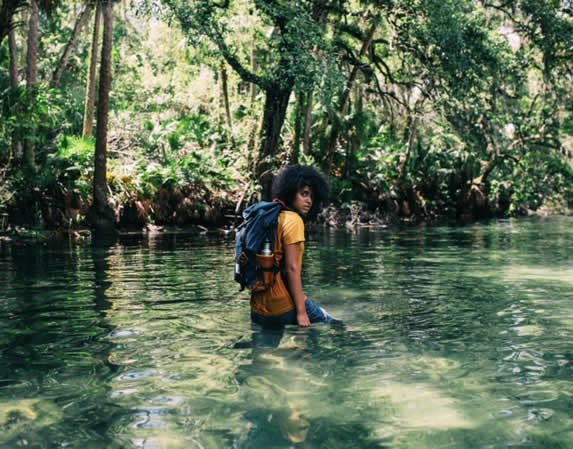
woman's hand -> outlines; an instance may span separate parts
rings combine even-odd
[[[309,327],[310,325],[310,321],[306,312],[306,310],[302,310],[304,311],[297,312],[297,322],[299,327]]]

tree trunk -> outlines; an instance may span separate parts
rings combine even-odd
[[[9,53],[10,59],[9,64],[10,86],[14,91],[18,88],[19,82],[18,72],[17,65],[17,51],[16,34],[14,29],[11,29],[8,36],[9,40]]]
[[[95,100],[95,95],[97,64],[98,60],[97,56],[97,52],[99,36],[101,9],[101,5],[99,1],[97,1],[94,23],[91,48],[90,53],[90,60],[89,71],[87,79],[84,107],[84,115],[82,135],[85,138],[93,136],[93,124]]]
[[[398,170],[399,178],[402,182],[405,180],[407,173],[407,168],[412,152],[414,141],[416,134],[418,123],[418,117],[416,116],[412,117],[408,115],[407,126],[406,128],[408,135],[406,152],[402,159]]]
[[[303,92],[299,92],[296,97],[297,98],[296,105],[295,117],[294,132],[294,139],[292,151],[291,156],[291,163],[298,163],[299,158],[302,128],[303,116],[305,112],[305,107],[304,103],[305,99],[305,96]]]
[[[347,148],[344,169],[344,177],[348,177],[352,173],[353,167],[354,154],[358,151],[362,142],[361,141],[362,135],[356,132],[352,132],[348,137]],[[363,110],[363,91],[361,83],[356,83],[354,90],[354,99],[353,104],[354,114],[360,114]]]
[[[8,36],[9,50],[10,59],[9,63],[10,85],[15,96],[19,86],[19,82],[17,58],[17,51],[16,34],[14,29],[11,29]],[[17,161],[21,161],[23,156],[22,142],[16,129],[12,133],[12,139],[11,144],[13,157]],[[17,102],[14,107],[16,113],[20,110],[20,106]]]
[[[259,130],[259,126],[258,114],[256,114],[255,106],[257,91],[257,84],[250,82],[250,114],[251,120],[247,143],[247,156],[249,172],[255,172],[254,165],[256,143],[257,131]],[[255,35],[253,34],[251,45],[250,60],[250,67],[251,73],[256,73],[258,66],[256,56]]]
[[[64,49],[57,66],[56,70],[54,71],[50,85],[52,87],[56,87],[60,84],[61,77],[67,65],[73,49],[76,45],[81,32],[81,31],[87,22],[91,11],[93,7],[93,3],[91,1],[87,1],[82,12],[78,17],[69,40]]]
[[[304,126],[303,149],[305,155],[310,155],[311,149],[311,133],[312,121],[313,99],[313,91],[309,91],[307,95],[306,104],[306,109]]]
[[[96,136],[92,210],[91,215],[92,223],[97,233],[110,233],[113,229],[113,212],[108,203],[106,170],[107,172],[107,133],[109,106],[109,97],[112,79],[111,68],[113,1],[107,0],[102,3],[103,17],[103,38],[101,56]]]
[[[28,32],[27,55],[27,61],[26,80],[28,89],[35,89],[37,82],[37,63],[39,34],[38,27],[39,14],[37,0],[30,0],[30,12]]]
[[[337,110],[338,114],[343,114],[347,108],[350,98],[351,91],[359,71],[359,65],[355,64],[352,69],[348,79],[346,85],[340,104]],[[326,146],[326,154],[329,171],[332,171],[333,167],[334,149],[340,132],[340,128],[336,123],[332,123],[332,130]],[[360,58],[364,56],[370,47],[376,30],[377,25],[376,22],[372,24],[367,33],[362,44],[358,57]]]
[[[35,106],[35,101],[37,82],[37,65],[39,36],[38,27],[39,13],[37,0],[30,0],[30,14],[28,30],[27,56],[26,80],[28,96],[28,106],[31,111]],[[32,172],[36,172],[37,168],[35,160],[35,124],[31,122],[31,125],[24,148],[24,155],[26,163]]]
[[[358,74],[359,68],[358,64],[353,67],[347,82],[341,103],[339,106],[338,113],[343,113],[347,106],[353,86]],[[361,58],[365,55],[369,48],[372,42],[377,25],[376,23],[371,25],[362,44],[361,49],[358,56]]]
[[[280,138],[281,130],[285,120],[289,100],[292,90],[292,82],[288,88],[276,85],[272,85],[266,90],[266,94],[261,135],[261,146],[255,174],[262,187],[262,200],[270,200],[271,193],[272,173],[272,160],[276,156],[280,142]]]
[[[402,158],[398,171],[399,179],[404,182],[407,174],[407,167],[412,154],[412,152],[419,122],[419,115],[422,109],[425,97],[421,96],[416,101],[412,109],[408,108],[408,113],[406,121],[406,125],[404,131],[404,138],[407,142],[406,152]]]
[[[228,142],[234,147],[234,142],[232,128],[232,122],[230,109],[228,89],[228,78],[225,64],[222,60],[221,64],[220,69],[222,97],[225,113],[225,117],[228,136]]]
[[[253,35],[251,46],[250,55],[250,64],[252,73],[256,73],[258,67],[256,57],[256,42],[255,35]],[[257,84],[250,82],[250,101],[251,111],[254,107],[257,93]]]

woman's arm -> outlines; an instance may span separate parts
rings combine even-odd
[[[294,300],[297,313],[297,322],[300,327],[309,327],[310,323],[305,306],[306,297],[303,292],[301,277],[301,268],[299,264],[301,248],[300,242],[287,245],[284,246],[285,268],[285,273],[287,278],[289,290]]]

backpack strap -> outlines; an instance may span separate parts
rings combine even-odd
[[[288,211],[288,208],[283,200],[282,200],[278,198],[274,198],[273,197],[272,202],[276,202],[281,204],[282,208],[283,209],[287,209]]]

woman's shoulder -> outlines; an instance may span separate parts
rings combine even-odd
[[[301,216],[297,212],[285,210],[279,214],[278,227],[278,231],[283,237],[285,243],[287,244],[304,241],[304,232],[305,234],[304,222]]]
[[[297,212],[288,210],[283,210],[279,215],[278,220],[278,224],[279,228],[288,229],[301,229],[304,233],[304,222],[301,216]]]
[[[284,222],[297,223],[304,224],[302,218],[297,212],[289,210],[284,210],[280,212],[279,217],[279,222]]]

